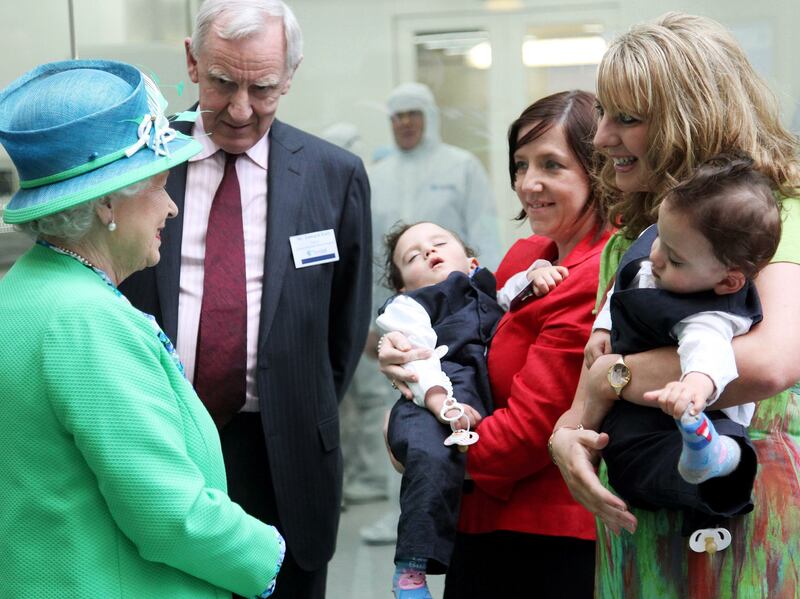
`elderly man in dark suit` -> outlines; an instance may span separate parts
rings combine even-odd
[[[130,279],[122,289],[136,306],[155,315],[185,361],[186,373],[219,426],[230,496],[251,514],[277,526],[287,541],[287,554],[274,597],[324,598],[327,564],[334,552],[341,499],[342,464],[339,443],[338,403],[351,377],[365,339],[369,319],[371,240],[368,181],[361,161],[356,156],[274,119],[280,97],[289,91],[293,75],[302,58],[302,35],[293,14],[280,0],[207,0],[198,11],[193,37],[185,41],[188,73],[199,86],[199,118],[185,127],[205,148],[193,161],[173,170],[166,186],[181,212],[161,233],[161,264]]]

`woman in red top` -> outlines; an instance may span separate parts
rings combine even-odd
[[[509,159],[511,183],[523,207],[518,219],[527,219],[535,234],[511,247],[496,273],[499,288],[511,275],[525,269],[537,258],[568,268],[568,276],[544,296],[532,295],[505,315],[499,323],[487,356],[495,410],[479,424],[480,441],[469,449],[467,469],[471,480],[463,495],[458,537],[446,581],[445,598],[494,597],[591,597],[593,586],[595,529],[591,514],[574,501],[547,453],[547,441],[557,418],[571,405],[582,365],[583,349],[590,332],[600,253],[609,235],[600,199],[591,182],[594,95],[572,90],[541,99],[526,109],[509,129]],[[402,382],[411,378],[398,364],[425,356],[422,350],[413,350],[402,336],[391,332],[382,346],[380,357],[384,372],[405,392]]]

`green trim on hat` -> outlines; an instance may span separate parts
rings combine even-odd
[[[141,167],[127,171],[116,177],[80,191],[48,202],[19,209],[10,210],[7,206],[3,213],[3,221],[9,224],[20,224],[59,212],[85,202],[96,199],[155,175],[187,160],[203,149],[198,142],[185,135],[178,133],[177,138],[189,139],[189,143],[181,148],[158,160],[146,164]],[[146,147],[141,151],[147,151]]]

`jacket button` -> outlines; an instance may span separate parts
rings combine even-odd
[[[489,310],[488,309],[486,305],[482,303],[480,305],[480,310],[485,313]]]

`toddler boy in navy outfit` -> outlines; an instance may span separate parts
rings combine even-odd
[[[442,573],[446,570],[452,550],[465,471],[465,449],[479,438],[474,430],[481,418],[491,411],[491,395],[485,357],[487,345],[498,321],[512,299],[530,285],[538,296],[569,273],[562,267],[553,267],[543,261],[534,264],[527,272],[517,273],[498,294],[493,273],[480,267],[473,253],[455,234],[431,222],[397,226],[386,238],[388,284],[399,293],[387,302],[376,321],[381,331],[402,331],[413,346],[435,350],[431,358],[405,364],[418,375],[418,383],[411,384],[414,402],[400,398],[393,408],[389,419],[388,442],[393,454],[405,468],[402,481],[393,591],[397,599],[429,599],[425,573]]]
[[[779,210],[770,181],[753,169],[753,160],[739,156],[719,156],[699,166],[692,176],[669,192],[660,205],[658,223],[643,232],[624,256],[617,271],[614,289],[597,319],[587,349],[587,365],[602,353],[636,353],[677,343],[681,364],[682,378],[644,395],[674,419],[675,425],[659,411],[624,401],[605,403],[592,399],[587,405],[591,422],[607,412],[602,429],[611,439],[603,454],[613,488],[635,507],[682,509],[689,514],[684,528],[715,525],[722,519],[752,511],[751,493],[756,470],[756,456],[746,431],[755,410],[752,402],[705,414],[704,409],[718,399],[727,384],[738,376],[731,341],[762,319],[760,302],[752,280],[769,261],[777,249],[781,231]]]

